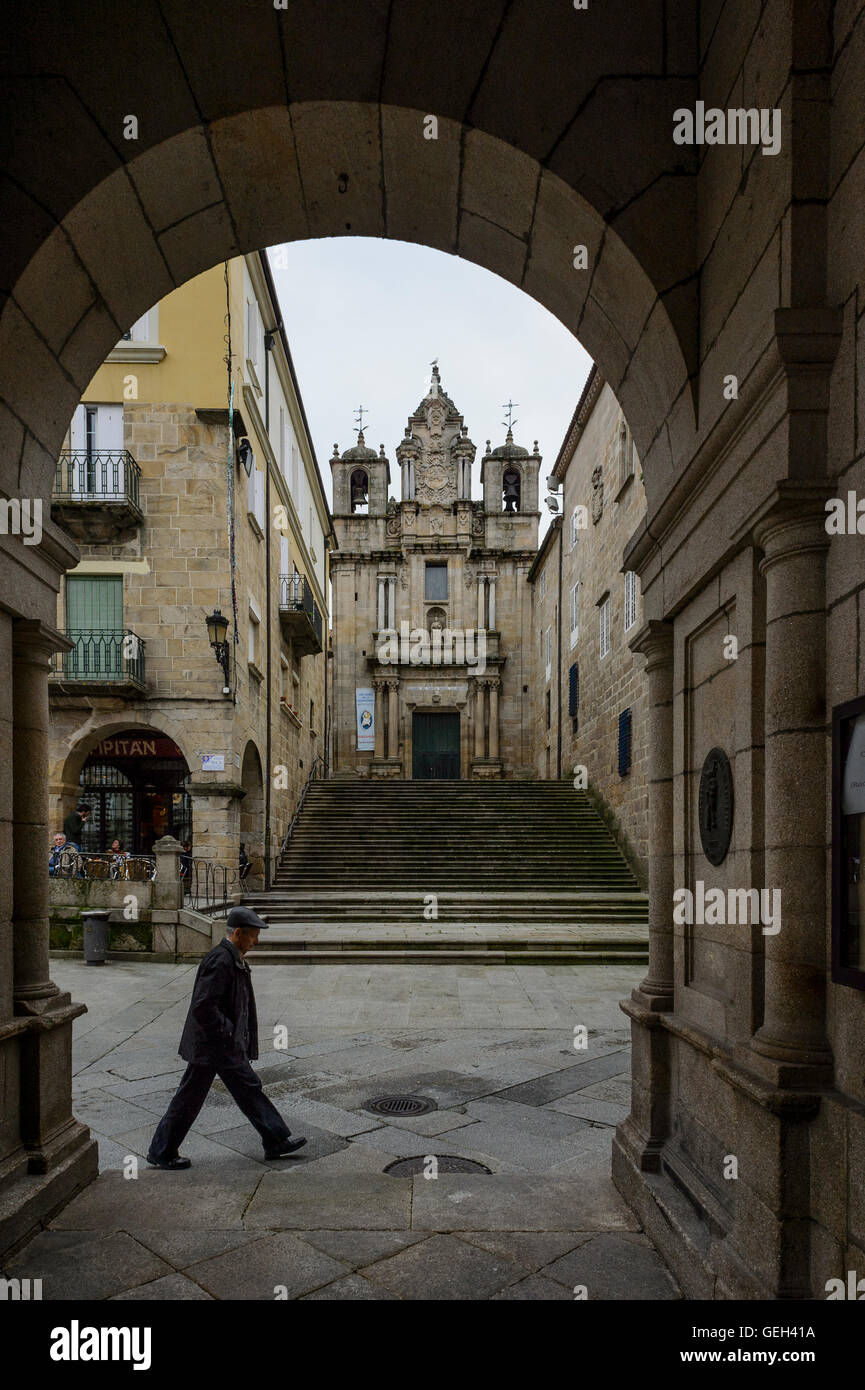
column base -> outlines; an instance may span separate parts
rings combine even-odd
[[[382,759],[374,759],[370,765],[370,777],[375,779],[402,778],[402,761],[398,758],[390,759],[384,758]]]
[[[480,758],[474,758],[470,766],[471,780],[500,780],[503,776],[503,765],[500,759]]]
[[[785,1088],[804,1088],[832,1086],[834,1077],[834,1060],[829,1047],[801,1048],[788,1047],[767,1036],[762,1036],[759,1029],[751,1040],[747,1064],[774,1086]]]
[[[98,1146],[88,1127],[72,1119],[65,1129],[37,1151],[22,1149],[7,1161],[5,1177],[0,1171],[0,1256],[6,1257],[49,1222],[63,1206],[98,1176]]]

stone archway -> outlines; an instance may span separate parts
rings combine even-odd
[[[480,263],[529,292],[580,337],[622,403],[643,467],[649,512],[625,559],[641,578],[647,624],[637,641],[646,658],[652,716],[649,974],[629,1005],[636,1048],[632,1110],[615,1146],[614,1175],[688,1290],[704,1297],[816,1295],[865,1250],[860,1204],[821,1177],[864,1167],[863,994],[828,976],[828,711],[861,693],[859,615],[865,567],[843,535],[826,535],[824,502],[836,489],[861,487],[862,303],[863,139],[857,78],[863,6],[801,0],[756,14],[745,0],[695,8],[689,0],[609,1],[580,12],[559,3],[440,0],[433,11],[407,6],[225,7],[204,27],[197,12],[167,2],[154,25],[127,32],[99,14],[79,33],[72,18],[15,12],[6,28],[24,76],[5,83],[16,121],[3,218],[8,270],[0,328],[0,489],[9,498],[48,499],[56,452],[73,409],[101,357],[130,323],[166,292],[226,256],[300,237],[361,234],[420,241]],[[46,682],[59,574],[75,561],[74,546],[46,519],[38,546],[10,535],[0,558],[0,652],[13,677],[2,722],[13,748],[0,767],[6,862],[14,862],[14,932],[0,925],[0,1020],[14,1019],[31,1077],[66,1066],[74,1006],[50,984],[42,871],[32,848],[44,821]],[[670,911],[673,887],[708,875],[695,820],[700,766],[710,746],[731,752],[740,818],[723,886],[767,883],[784,894],[785,928],[775,936],[679,928]],[[67,1088],[46,1082],[12,1139],[10,1182],[39,1172],[18,1207],[32,1223],[93,1173],[92,1145],[71,1116]],[[741,101],[780,114],[786,138],[777,158],[752,148],[684,148],[672,139],[673,111],[700,102],[720,107]],[[728,1153],[742,1159],[735,1185],[718,1175]],[[730,664],[721,641],[735,623],[740,657]],[[116,92],[138,128],[125,131]]]

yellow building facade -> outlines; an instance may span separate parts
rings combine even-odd
[[[236,870],[242,843],[252,864],[248,887],[265,884],[305,782],[326,755],[328,552],[335,538],[266,253],[257,253],[214,267],[173,292],[135,323],[97,371],[73,417],[57,468],[51,513],[80,547],[80,563],[66,573],[58,602],[58,626],[70,645],[55,658],[51,680],[51,831],[58,831],[80,800],[91,810],[80,836],[83,849],[106,850],[116,838],[129,852],[146,854],[164,833],[192,844],[192,855]]]

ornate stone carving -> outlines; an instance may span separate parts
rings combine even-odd
[[[483,513],[476,511],[473,516],[471,530],[472,535],[479,537],[484,536],[485,526],[485,519]]]
[[[436,513],[431,516],[429,524],[430,532],[437,535],[441,534],[443,530],[443,519],[441,515]]]
[[[592,490],[591,511],[592,519],[595,524],[599,521],[603,511],[604,503],[603,470],[601,466],[597,466],[592,472]]]

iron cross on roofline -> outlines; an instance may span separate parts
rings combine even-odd
[[[513,424],[517,422],[512,417],[513,408],[517,408],[518,403],[514,403],[510,400],[502,407],[507,411],[508,416],[507,420],[502,422],[502,423],[507,425],[508,430],[511,431]]]
[[[363,418],[364,414],[369,413],[367,409],[360,405],[355,413],[355,420],[359,432],[363,433]]]

